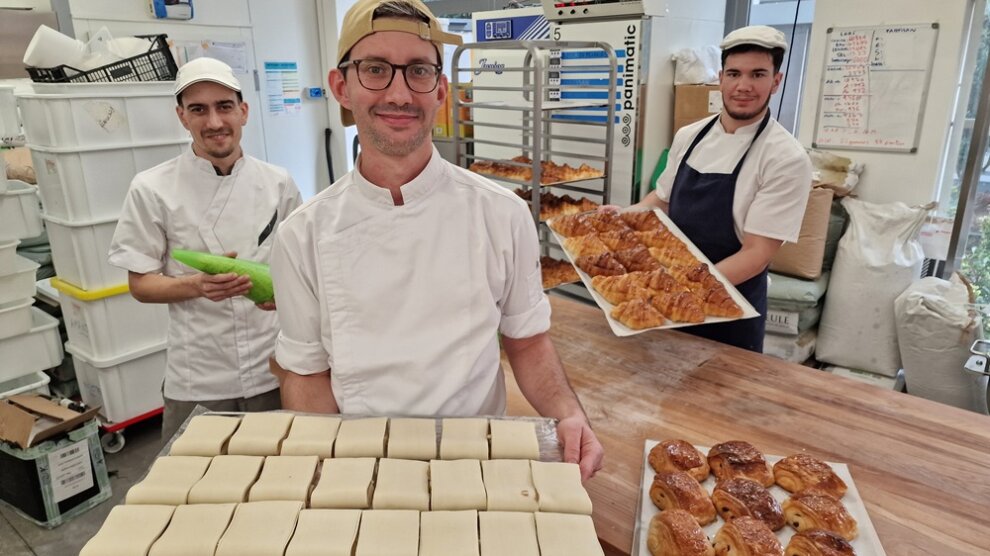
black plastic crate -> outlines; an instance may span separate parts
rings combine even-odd
[[[159,35],[141,35],[137,36],[149,40],[149,50],[142,54],[90,70],[85,71],[66,65],[49,68],[26,67],[33,82],[65,83],[148,81],[174,81],[177,71],[177,66],[169,48],[166,34]]]

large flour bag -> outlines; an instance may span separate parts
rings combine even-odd
[[[981,329],[980,314],[971,306],[970,289],[954,275],[952,281],[929,277],[914,283],[895,300],[895,309],[898,339],[908,393],[928,399],[985,414],[987,410],[987,377],[964,369],[973,341],[979,338]]]
[[[818,360],[841,366],[864,370],[894,377],[900,365],[894,309],[894,301],[912,282],[919,278],[924,255],[917,237],[929,208],[912,208],[902,203],[876,204],[845,197],[842,202],[850,217],[850,225],[840,241],[834,264],[820,324],[816,356]]]

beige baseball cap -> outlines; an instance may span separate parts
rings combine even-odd
[[[755,25],[741,28],[733,31],[726,35],[719,47],[724,51],[737,46],[748,44],[760,46],[768,49],[781,48],[786,51],[788,46],[784,34],[775,28],[763,25]]]
[[[176,78],[174,92],[177,95],[191,85],[203,81],[211,81],[222,85],[237,92],[241,92],[241,85],[230,66],[219,60],[207,57],[202,57],[190,61],[179,68]]]
[[[424,40],[432,42],[442,55],[444,44],[460,45],[462,41],[459,35],[444,32],[439,22],[426,5],[420,0],[358,0],[347,12],[342,22],[338,45],[337,64],[340,64],[353,47],[363,38],[374,33],[384,31],[399,31],[417,35]],[[383,5],[391,3],[405,4],[419,11],[428,18],[428,22],[410,19],[386,16],[374,19],[374,11]],[[341,105],[341,121],[345,126],[354,125],[353,114]]]

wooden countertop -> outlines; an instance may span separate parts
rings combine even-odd
[[[732,439],[748,440],[769,454],[787,455],[805,449],[826,460],[847,463],[887,555],[990,555],[990,535],[986,526],[990,497],[990,417],[980,415],[672,331],[654,331],[626,338],[613,336],[600,309],[552,295],[553,321],[551,336],[606,452],[605,468],[586,484],[594,504],[594,521],[604,548],[608,554],[630,554],[645,439],[682,438],[701,446]],[[527,414],[533,411],[513,386],[508,397],[510,414]]]

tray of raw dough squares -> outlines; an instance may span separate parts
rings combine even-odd
[[[528,417],[428,418],[331,416],[274,412],[241,414],[201,413],[191,416],[153,464],[145,477],[127,492],[123,505],[114,508],[101,528],[80,555],[104,554],[108,547],[127,543],[128,553],[158,556],[202,554],[231,555],[381,555],[574,556],[603,554],[591,518],[592,505],[575,464],[561,463],[554,420]]]

